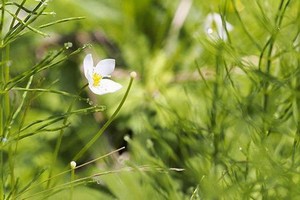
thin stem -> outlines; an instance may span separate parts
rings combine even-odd
[[[51,163],[52,163],[49,174],[48,178],[47,187],[45,188],[49,189],[51,183],[51,179],[53,171],[53,167],[56,163],[57,158],[61,145],[64,132],[65,129],[61,129],[58,137],[57,140],[55,148],[53,155],[53,159]],[[74,99],[69,106],[67,113],[71,112],[72,109],[74,104],[77,99]],[[88,85],[89,84],[85,84],[80,90],[78,94],[78,98],[82,92]],[[67,125],[69,116],[67,116],[64,120],[63,122],[63,126]]]
[[[19,142],[18,138],[16,141],[15,148],[10,150],[11,153],[9,161],[10,161],[10,165],[11,169],[10,168],[11,173],[11,177],[12,185],[13,187],[15,184],[15,176],[14,178],[15,170],[15,156],[17,152]],[[22,108],[23,108],[24,103],[27,96],[27,92],[24,92],[23,96],[22,97],[22,101],[18,108],[17,109],[14,113],[14,115],[13,115],[7,130],[8,132],[6,137],[8,138],[9,136],[10,129],[16,118],[19,114],[20,113]],[[29,88],[32,82],[33,78],[33,76],[31,76],[27,84],[26,88]],[[12,191],[12,199],[16,198],[15,197],[15,191]],[[18,136],[19,138],[19,133]]]
[[[0,145],[2,146],[6,138],[4,136],[5,128],[7,120],[5,120],[9,118],[9,97],[8,93],[3,93],[5,94],[0,94],[0,108],[1,106],[0,115]],[[3,87],[5,84],[9,79],[9,69],[7,63],[8,58],[9,60],[9,45],[6,49],[2,48],[0,49],[1,53],[1,60],[2,62],[0,68],[0,90],[3,90]],[[3,164],[4,166],[3,159],[3,151],[1,151],[0,154],[1,154],[0,163],[1,166],[0,171],[1,175],[0,179],[0,198],[4,197],[4,181],[5,183],[4,177]],[[0,29],[1,47],[3,42],[2,35],[4,23],[5,5],[5,0],[2,0],[2,5],[0,27]],[[13,182],[14,177],[12,175],[11,178],[11,183],[13,184],[14,180]]]
[[[18,8],[15,13],[15,16],[19,16],[18,15],[26,1],[27,0],[23,0],[20,5],[19,7],[18,5]],[[12,18],[12,22],[11,22],[9,30],[11,30],[13,27],[15,23],[16,18]]]
[[[70,200],[74,199],[73,198],[73,194],[74,186],[73,182],[75,181],[75,176],[76,162],[72,161],[71,164],[71,177],[70,181],[71,185],[70,192]]]
[[[26,78],[45,70],[54,67],[63,62],[70,57],[79,53],[85,49],[89,45],[84,45],[84,46],[79,48],[67,55],[62,57],[63,58],[58,58],[68,47],[65,47],[61,49],[56,53],[53,55],[48,56],[43,60],[39,63],[34,66],[32,70],[27,71],[22,74],[17,76],[11,80],[6,84],[5,85],[5,90],[9,90]],[[55,59],[57,58],[59,59],[58,60],[54,62],[54,58]]]
[[[15,87],[10,90],[16,91],[33,92],[47,93],[51,93],[61,95],[63,96],[76,98],[82,101],[86,101],[89,99],[81,97],[77,95],[60,90],[49,89],[39,88],[25,88]]]
[[[0,177],[1,175],[0,180],[0,197],[1,199],[4,198],[4,173],[2,172],[4,171],[3,167],[4,169],[3,165],[4,161],[3,163],[3,151],[0,151]],[[2,144],[2,139],[1,142]]]
[[[5,49],[5,55],[3,56],[5,59],[4,66],[3,64],[4,70],[4,83],[7,84],[5,83],[9,82],[10,76],[10,68],[9,59],[10,45],[7,45]],[[9,92],[6,92],[4,95],[4,102],[5,108],[4,106],[5,112],[4,110],[5,114],[4,117],[6,122],[5,123],[4,134],[4,138],[6,138],[5,131],[6,128],[7,130],[7,126],[9,122],[10,116],[10,105]]]
[[[126,172],[129,173],[127,172],[154,171],[164,173],[171,171],[177,172],[181,172],[185,170],[186,169],[180,168],[165,168],[149,166],[145,165],[145,166],[130,167],[126,167],[119,169],[108,171],[100,172],[92,175],[77,179],[71,182],[63,183],[54,187],[53,189],[55,193],[56,192],[63,190],[67,188],[72,184],[74,185],[72,186],[76,186],[88,183],[89,182],[96,182],[98,177],[99,177],[111,174]],[[29,199],[34,199],[32,198],[40,195],[47,194],[50,196],[53,194],[51,190],[52,189],[48,189],[29,195],[31,196],[23,197],[22,200]]]
[[[223,7],[222,5],[223,9],[220,8],[220,13],[222,13],[221,15],[222,25],[224,28],[227,38],[229,44],[233,43],[231,42],[231,38],[229,34],[228,29],[226,25],[226,12],[228,8],[228,2],[229,1],[225,0],[225,3]]]
[[[84,147],[73,159],[75,161],[76,161],[84,155],[84,154],[96,141],[103,133],[106,129],[112,122],[115,118],[124,104],[126,100],[133,82],[134,78],[135,77],[131,76],[130,81],[124,96],[119,105],[113,114],[110,118],[103,126],[95,135]]]
[[[270,70],[272,63],[271,58],[276,38],[280,29],[281,23],[282,23],[282,19],[286,10],[286,9],[290,2],[290,0],[288,0],[286,4],[283,6],[285,0],[282,0],[279,6],[275,20],[276,29],[275,30],[270,37],[265,46],[263,49],[265,50],[268,46],[267,59],[266,67],[265,71],[268,76],[270,74]],[[268,92],[269,83],[267,80],[264,84],[264,85],[263,108],[265,112],[266,112],[268,108],[268,102],[269,97]],[[264,51],[262,51],[262,53],[260,57],[260,65],[263,57]]]
[[[9,14],[20,23],[24,26],[24,28],[26,27],[30,30],[43,36],[50,36],[48,35],[47,34],[42,32],[35,28],[29,25],[29,23],[26,23],[22,20],[17,17],[19,16],[17,16],[13,13],[8,10],[6,10],[8,14]],[[13,36],[15,36],[16,35],[17,37],[17,33],[19,33],[24,29],[22,29],[14,35]],[[12,38],[14,37],[10,37]]]
[[[38,27],[40,28],[44,28],[54,25],[61,23],[72,21],[85,19],[85,17],[71,17],[69,18],[61,19],[56,21],[41,25],[41,26]]]
[[[118,152],[126,148],[124,147],[120,147],[122,148],[117,149],[106,154],[97,158],[84,163],[75,167],[75,169],[78,169],[90,164],[91,164],[101,159],[105,158]],[[37,188],[41,185],[47,182],[48,180],[49,179],[36,183],[36,184],[31,186],[31,187],[25,189],[19,193],[18,192],[17,198],[29,191]],[[68,173],[72,170],[71,169],[67,169],[67,170],[55,175],[50,178],[52,179],[56,179],[67,173]]]
[[[258,42],[257,44],[257,42],[249,32],[245,26],[239,13],[237,8],[235,0],[232,0],[232,4],[234,9],[235,15],[236,13],[237,18],[240,22],[242,28],[246,34],[252,42],[256,47],[259,50],[261,50],[261,48],[259,44]]]
[[[220,67],[221,61],[222,50],[222,46],[221,45],[217,55],[216,56],[216,79],[213,85],[212,96],[212,102],[210,114],[210,128],[213,135],[213,141],[214,147],[213,158],[215,163],[217,162],[217,158],[219,151],[219,130],[217,130],[217,122],[218,106],[217,108],[218,99],[220,98],[219,93],[220,82],[222,74]]]
[[[42,8],[42,9],[32,20],[31,18],[34,14],[40,7],[44,5],[45,0],[41,0],[31,12],[31,13],[28,14],[24,20],[22,20],[22,23],[19,23],[14,26],[13,27],[13,28],[9,30],[7,34],[5,35],[4,40],[9,40],[14,37],[20,32],[28,25],[37,19],[42,13],[46,8],[47,7]]]
[[[2,42],[3,27],[4,21],[5,11],[4,13],[5,9],[5,0],[2,0],[2,6],[1,15],[0,30],[1,44],[3,41]]]

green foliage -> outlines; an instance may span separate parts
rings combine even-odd
[[[209,2],[186,0],[179,1],[123,0],[49,1],[18,1],[10,2],[2,0],[1,41],[0,90],[1,110],[0,114],[1,144],[1,195],[5,199],[43,198],[56,199],[206,199],[300,199],[299,150],[300,131],[299,108],[299,76],[300,6],[298,0],[226,0]],[[80,69],[85,51],[102,57],[116,58],[118,68],[115,76],[126,86],[128,72],[136,71],[139,77],[126,89],[118,93],[97,97],[82,87],[86,84]],[[219,14],[220,22],[215,21],[209,29],[205,28],[210,13]],[[81,165],[75,171],[67,170],[66,166],[74,158]],[[219,34],[218,25],[225,29]],[[125,145],[127,149],[116,150]],[[125,101],[132,84],[132,89]]]

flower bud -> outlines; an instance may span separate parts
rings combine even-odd
[[[71,161],[70,164],[70,166],[72,170],[76,168],[76,164],[77,165],[75,161]]]
[[[133,70],[130,74],[130,75],[132,78],[136,78],[137,77],[137,73],[134,71]]]

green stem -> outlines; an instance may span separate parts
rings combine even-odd
[[[4,194],[4,172],[3,163],[4,165],[3,158],[3,152],[4,151],[0,150],[0,197],[1,199],[5,197]],[[2,46],[3,42],[2,36],[3,34],[3,29],[5,9],[5,0],[2,0],[1,16],[0,27],[0,34],[1,42],[0,46]],[[3,142],[4,126],[4,109],[1,109],[0,112],[0,146],[2,146],[3,145],[2,140]],[[1,59],[2,63],[0,66],[0,90],[3,90],[4,80],[4,65],[3,58]],[[0,107],[4,108],[4,95],[0,94]],[[0,49],[2,52],[3,50],[4,49]]]
[[[66,60],[70,57],[79,53],[85,49],[89,45],[84,45],[84,46],[77,49],[69,54],[65,56],[64,56],[56,61],[53,60],[57,58],[69,47],[65,47],[61,49],[56,53],[53,55],[47,56],[46,58],[36,65],[30,70],[22,74],[17,76],[12,79],[7,83],[6,83],[4,87],[6,91],[11,89],[20,82],[26,78],[38,73],[47,69],[50,69],[58,65]]]
[[[4,18],[5,14],[4,15],[5,11],[4,13],[5,9],[5,0],[2,0],[2,4],[1,15],[0,30],[1,43],[2,41],[3,43],[2,38],[3,26],[4,22]]]
[[[8,152],[12,153],[10,155],[10,159],[9,159],[11,175],[12,187],[12,189],[14,185],[15,187],[15,182],[16,184],[14,173],[15,175],[15,156],[17,152],[19,141],[19,139],[17,139],[15,145],[14,150],[12,147],[11,150]],[[24,92],[21,103],[17,109],[14,113],[10,122],[8,126],[7,132],[8,132],[6,137],[9,138],[10,132],[10,130],[17,116],[18,116],[22,109],[25,102],[26,97],[28,92]],[[33,78],[33,76],[31,76],[27,84],[26,88],[29,88],[32,82]],[[15,199],[15,191],[12,191],[12,199]],[[18,136],[19,138],[19,133]]]
[[[18,8],[15,13],[15,16],[18,16],[19,13],[23,7],[24,3],[25,5],[26,0],[23,0],[20,5],[19,7],[18,5]],[[15,20],[17,19],[13,18],[12,17],[12,22],[11,22],[9,30],[12,30],[15,23]]]
[[[9,43],[9,41],[16,37],[25,27],[36,20],[42,13],[46,8],[47,7],[42,8],[38,13],[39,14],[35,15],[33,14],[38,11],[40,7],[44,4],[45,0],[41,0],[36,6],[26,17],[26,18],[20,21],[7,32],[4,38],[4,44],[1,45],[5,45]],[[30,17],[35,16],[32,18]],[[4,7],[3,8],[4,10]]]
[[[71,182],[70,195],[70,200],[74,199],[73,198],[73,194],[74,186],[73,182],[75,181],[75,167],[74,169],[71,165],[71,177],[70,184]]]
[[[290,0],[287,1],[285,5],[284,6],[284,1],[286,0],[282,0],[279,6],[275,20],[275,26],[276,26],[274,31],[266,43],[260,55],[259,64],[259,68],[261,71],[262,60],[264,56],[265,50],[267,50],[267,57],[266,55],[267,61],[265,71],[266,74],[270,74],[271,64],[272,66],[272,60],[271,58],[276,38],[280,29],[280,28],[285,11],[290,2]],[[263,86],[264,95],[263,98],[263,108],[265,112],[267,111],[268,103],[268,97],[269,99],[268,91],[269,83],[270,82],[266,81]]]
[[[237,8],[235,0],[232,0],[232,5],[234,9],[235,15],[236,13],[237,19],[238,19],[240,23],[242,28],[246,34],[252,42],[256,47],[259,50],[261,50],[261,48],[259,44],[254,37],[250,34],[242,20],[242,19]]]
[[[4,56],[5,60],[3,68],[4,66],[4,79],[5,85],[8,81],[9,83],[10,75],[10,66],[9,59],[10,45],[7,45],[5,49],[5,54]],[[9,92],[6,92],[4,97],[5,111],[5,121],[8,122],[10,117],[10,105]],[[5,126],[6,128],[8,124],[5,124]],[[4,131],[6,129],[5,127]],[[3,136],[6,137],[6,135]]]
[[[7,140],[8,138],[5,133],[8,127],[9,121],[9,120],[11,117],[10,109],[10,105],[9,92],[6,92],[4,95],[4,119],[3,126],[4,124],[3,133],[3,139]],[[10,66],[9,61],[9,57],[10,45],[7,45],[5,49],[2,53],[4,54],[2,57],[2,61],[4,61],[4,66],[3,64],[4,72],[4,83],[7,83],[9,80]],[[14,168],[14,163],[13,161],[14,157],[12,149],[12,148],[11,144],[8,149],[9,149],[8,159],[8,163],[10,175],[10,185],[12,189],[13,190],[14,190],[15,183]],[[14,197],[14,195],[15,191],[12,191],[11,192]]]
[[[84,147],[73,159],[75,161],[76,161],[90,148],[103,133],[106,129],[112,122],[115,118],[124,104],[126,100],[133,82],[134,77],[131,76],[131,78],[128,86],[124,96],[117,108],[114,112],[112,116],[109,119],[103,126],[95,135]]]
[[[222,53],[222,47],[220,43],[219,46],[220,44],[218,52],[216,56],[216,80],[214,81],[212,93],[212,102],[210,116],[210,124],[211,128],[210,128],[213,135],[213,141],[214,147],[213,158],[215,163],[219,162],[218,161],[217,159],[219,152],[219,146],[220,132],[217,127],[218,127],[217,124],[218,106],[217,106],[220,96],[219,91],[220,85],[222,78],[222,73],[220,65],[221,65]]]
[[[10,116],[10,107],[9,92],[4,92],[6,93],[0,94],[0,104],[2,108],[0,112],[0,139],[1,145],[2,147],[4,142],[7,138],[5,135],[5,131],[7,127]],[[1,49],[1,57],[2,65],[0,68],[0,80],[1,84],[0,90],[4,89],[3,87],[9,80],[9,66],[8,62],[9,58],[9,52],[10,50],[9,45],[4,49]],[[10,171],[12,170],[11,159],[11,154],[9,154],[9,163]],[[11,176],[11,185],[14,185],[14,177],[12,173]],[[4,176],[2,175],[1,179],[1,183],[3,186],[4,180]],[[1,188],[0,194],[2,197],[4,190],[5,189]],[[2,174],[4,174],[2,170],[4,170],[1,168],[1,174]],[[1,158],[1,166],[3,165],[2,161],[3,161]],[[1,150],[1,154],[3,153]]]
[[[51,166],[48,178],[47,187],[45,188],[49,189],[51,183],[51,179],[53,172],[53,168],[56,163],[57,158],[61,145],[64,132],[65,129],[61,129],[60,133],[59,134],[59,138],[58,136],[55,148],[53,155],[53,159],[51,163]],[[74,99],[69,106],[67,113],[71,111],[76,100],[77,99]],[[85,84],[80,90],[78,94],[78,98],[82,92],[88,85],[89,84]],[[64,119],[63,124],[64,127],[67,124],[69,116],[68,116]]]
[[[4,173],[3,173],[4,171],[3,162],[4,164],[3,159],[3,152],[1,149],[0,154],[0,177],[1,175],[0,180],[0,198],[3,199],[4,199]],[[1,142],[2,144],[2,141]]]
[[[15,88],[11,88],[11,90],[16,91],[32,92],[47,93],[51,93],[60,95],[68,97],[76,98],[81,101],[86,101],[89,99],[81,97],[75,94],[70,93],[60,90],[49,89],[39,88],[29,88],[13,87]]]

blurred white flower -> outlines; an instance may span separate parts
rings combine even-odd
[[[71,169],[74,170],[76,167],[77,163],[75,161],[71,161],[70,164]]]
[[[93,59],[91,54],[88,54],[84,59],[83,65],[84,69],[84,74],[88,81],[89,85],[89,87],[93,93],[100,95],[111,93],[115,92],[122,88],[122,85],[113,81],[107,78],[111,78],[110,74],[114,71],[115,67],[115,60],[113,59],[106,59],[102,60],[94,67]]]
[[[212,39],[219,39],[219,38],[225,41],[227,40],[227,36],[226,33],[225,28],[223,25],[221,15],[217,13],[211,13],[207,15],[207,16],[204,23],[204,30],[207,35]],[[232,31],[233,30],[233,26],[229,23],[225,21],[225,25],[228,32]]]

